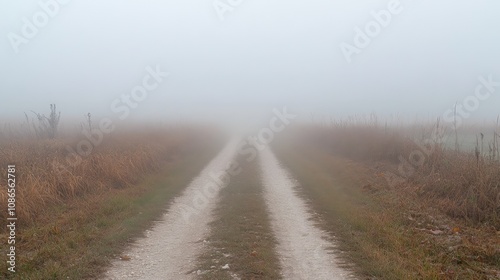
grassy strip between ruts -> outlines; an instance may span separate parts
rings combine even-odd
[[[206,243],[205,251],[199,259],[201,279],[215,279],[219,280],[230,279],[280,279],[280,265],[275,249],[277,242],[272,232],[269,216],[264,198],[263,189],[260,179],[257,160],[241,165],[242,169],[241,173],[231,178],[229,185],[221,191],[220,201],[215,211],[216,218],[211,224],[211,233]]]
[[[430,212],[420,204],[388,191],[383,191],[387,184],[382,178],[377,178],[372,170],[364,165],[353,161],[332,156],[313,148],[297,147],[282,145],[276,148],[277,155],[301,183],[303,196],[307,199],[312,208],[320,214],[319,225],[337,237],[340,250],[344,252],[343,256],[355,265],[355,269],[363,279],[496,279],[492,270],[495,261],[490,261],[489,268],[478,262],[482,258],[487,258],[489,253],[482,254],[479,250],[472,250],[474,246],[469,246],[466,235],[432,235],[425,227],[434,227],[439,219],[446,220],[438,213]],[[455,239],[464,240],[454,247]],[[481,258],[476,260],[470,257],[475,256]],[[447,221],[453,224],[457,221]]]
[[[50,215],[45,215],[36,223],[29,227],[20,229],[18,233],[18,249],[20,253],[17,260],[17,272],[13,274],[2,274],[7,279],[98,279],[112,259],[119,257],[122,250],[134,238],[139,237],[165,210],[169,202],[182,191],[218,151],[220,143],[215,143],[200,145],[183,152],[181,156],[164,166],[158,174],[150,176],[135,186],[122,189],[115,189],[97,194],[90,194],[80,199],[50,209]]]

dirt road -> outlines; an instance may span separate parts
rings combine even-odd
[[[213,212],[219,200],[216,192],[208,199],[204,198],[200,200],[200,194],[212,180],[211,175],[226,169],[237,153],[238,142],[235,138],[217,156],[170,206],[166,215],[142,238],[136,241],[125,254],[131,260],[116,260],[106,275],[107,279],[197,279],[197,257],[204,251],[204,241],[210,233],[209,225],[215,219]],[[270,234],[274,234],[279,243],[277,249],[282,269],[281,274],[284,279],[351,279],[349,271],[340,267],[334,253],[329,249],[333,245],[323,237],[327,234],[318,229],[311,220],[311,216],[305,203],[293,190],[296,185],[288,172],[282,166],[269,148],[259,153],[260,174],[264,188],[264,198],[271,220]],[[196,206],[199,201],[205,201],[202,208]],[[195,212],[185,212],[191,208],[196,208]]]
[[[294,189],[297,185],[285,169],[280,164],[271,150],[268,148],[260,153],[260,163],[267,205],[271,215],[272,226],[279,242],[278,253],[281,258],[284,279],[310,279],[319,280],[352,279],[349,272],[338,265],[338,261],[330,250],[333,245],[322,236],[326,234],[313,225],[312,218],[304,201],[295,193]]]
[[[191,273],[196,267],[195,259],[202,250],[204,239],[208,233],[208,225],[212,220],[212,211],[217,202],[217,193],[212,193],[211,198],[204,195],[207,185],[213,185],[212,175],[224,171],[236,153],[237,139],[233,139],[226,146],[204,169],[198,177],[194,179],[181,196],[177,197],[170,206],[167,213],[161,221],[157,222],[153,228],[146,232],[146,236],[136,241],[124,255],[131,258],[128,260],[118,260],[113,263],[111,268],[106,275],[106,279],[149,279],[153,280],[160,279],[194,279],[196,273]]]

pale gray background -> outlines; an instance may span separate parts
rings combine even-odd
[[[0,95],[0,119],[21,119],[31,110],[48,113],[48,103],[56,103],[67,120],[71,116],[78,119],[88,112],[101,116],[117,117],[109,108],[113,100],[140,83],[146,66],[158,64],[171,73],[170,78],[132,113],[131,118],[203,118],[246,120],[267,114],[275,107],[287,106],[307,119],[312,115],[340,117],[349,115],[377,113],[380,117],[394,115],[404,118],[435,118],[473,92],[479,75],[490,75],[500,82],[500,0],[455,1],[420,1],[400,0],[404,9],[378,37],[348,65],[339,48],[341,42],[353,43],[354,26],[363,27],[371,18],[370,11],[385,9],[389,1],[317,0],[245,0],[221,22],[212,6],[213,0],[151,0],[143,1],[121,0],[74,0],[62,8],[59,14],[26,45],[21,46],[20,54],[14,53],[7,38],[9,32],[20,33],[23,17],[30,17],[39,10],[38,1],[14,1],[0,0]],[[500,112],[500,90],[473,114],[474,119],[494,119]]]

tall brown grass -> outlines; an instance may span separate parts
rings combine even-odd
[[[68,164],[67,158],[70,153],[66,147],[75,148],[78,142],[85,138],[81,136],[66,137],[62,139],[39,139],[27,136],[10,139],[6,137],[0,139],[0,178],[6,182],[8,164],[15,164],[17,168],[17,214],[21,224],[32,223],[36,221],[37,217],[51,207],[90,195],[94,195],[114,189],[131,187],[146,175],[156,172],[163,166],[183,153],[183,150],[207,136],[210,132],[209,128],[179,127],[151,127],[143,129],[133,129],[114,132],[104,136],[102,143],[94,148],[90,155],[81,157],[81,162],[74,164]],[[4,206],[7,199],[7,192],[0,192],[0,200]],[[0,220],[6,220],[6,211],[0,211]]]
[[[431,137],[431,133],[438,131],[443,132],[442,136],[446,136],[438,121],[434,126],[428,126],[421,130],[420,139],[435,139],[424,144],[434,152],[426,155],[422,165],[413,166],[414,172],[407,176],[402,176],[402,180],[394,187],[412,194],[433,205],[454,218],[460,218],[473,223],[494,227],[500,230],[500,165],[498,153],[498,135],[494,142],[496,146],[490,146],[491,153],[482,154],[472,151],[457,151],[453,148],[449,148],[437,139]],[[307,144],[320,147],[332,154],[358,160],[367,161],[385,162],[387,166],[392,166],[392,171],[397,174],[397,166],[401,164],[401,159],[408,159],[412,152],[422,150],[422,144],[418,145],[418,139],[408,137],[408,131],[415,133],[415,126],[411,127],[379,125],[376,119],[371,121],[359,121],[337,122],[333,121],[328,125],[306,125],[292,132],[297,137]],[[479,140],[475,151],[480,150],[481,144]]]

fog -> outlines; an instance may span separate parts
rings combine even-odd
[[[0,33],[4,36],[0,43],[0,119],[22,120],[25,112],[49,113],[49,104],[55,103],[62,114],[62,120],[81,119],[89,112],[96,116],[127,120],[169,120],[176,119],[229,121],[233,123],[265,118],[276,108],[286,108],[303,119],[340,118],[374,113],[381,117],[424,119],[442,116],[457,104],[465,103],[467,118],[472,120],[495,119],[499,113],[500,77],[500,16],[500,2],[492,0],[464,1],[393,1],[312,0],[250,1],[222,0],[132,1],[128,0],[86,1],[4,1],[0,13]],[[137,98],[130,97],[134,90]]]

